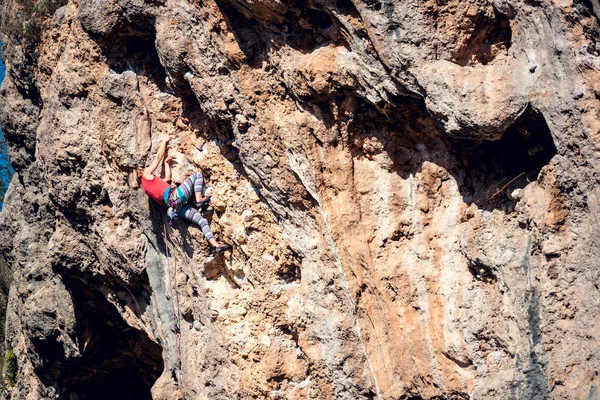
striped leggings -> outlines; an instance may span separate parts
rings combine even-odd
[[[208,222],[196,209],[188,205],[187,202],[195,198],[195,193],[203,193],[204,189],[204,180],[201,172],[196,172],[186,179],[180,186],[176,188],[173,197],[174,207],[178,215],[194,223],[200,227],[207,241],[210,241],[214,236],[210,229]]]

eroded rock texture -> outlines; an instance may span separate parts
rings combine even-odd
[[[5,36],[8,74],[1,91],[2,125],[10,142],[15,174],[0,217],[2,236],[0,246],[13,271],[7,318],[7,348],[14,349],[18,362],[17,384],[9,390],[14,399],[174,399],[463,399],[597,399],[600,382],[600,300],[599,279],[600,191],[598,187],[600,68],[597,0],[449,0],[445,1],[351,0],[280,1],[276,0],[71,0],[50,18],[42,18],[40,42]],[[177,157],[176,179],[201,168],[215,189],[210,223],[219,237],[235,245],[231,255],[214,257],[197,228],[180,222],[164,231],[162,211],[126,181],[133,168],[148,162],[164,136],[171,137],[169,154]],[[144,103],[152,114],[152,136],[140,133]],[[4,19],[16,18],[21,3],[3,0]],[[172,307],[179,321],[180,335],[172,332]]]

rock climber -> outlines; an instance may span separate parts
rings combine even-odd
[[[194,223],[200,227],[207,241],[213,246],[216,253],[220,253],[232,249],[229,244],[220,243],[215,239],[207,221],[199,210],[203,211],[207,208],[210,201],[211,189],[205,187],[203,176],[201,172],[196,172],[186,179],[178,188],[171,185],[171,165],[174,157],[165,158],[168,141],[167,137],[160,145],[157,155],[151,164],[145,169],[138,168],[136,172],[138,185],[141,179],[141,187],[149,197],[162,206],[168,207],[167,214],[172,220],[175,216],[180,216]],[[155,176],[154,172],[163,161],[165,179]],[[194,208],[187,203],[194,199]]]

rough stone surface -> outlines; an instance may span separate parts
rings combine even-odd
[[[51,18],[42,18],[40,41],[4,36],[7,75],[0,92],[0,121],[10,146],[15,173],[0,218],[0,252],[13,270],[6,319],[6,348],[14,351],[19,366],[15,384],[3,394],[14,399],[106,399],[110,398],[197,399],[597,399],[600,382],[600,264],[600,170],[600,47],[598,1],[560,0],[456,0],[440,1],[342,0],[279,1],[273,0],[110,0],[71,0]],[[175,180],[183,180],[190,171],[201,169],[214,189],[210,223],[219,238],[234,245],[233,253],[215,257],[197,228],[180,222],[165,229],[161,210],[127,182],[132,169],[149,162],[162,138],[170,136],[169,154],[176,158]],[[15,17],[20,3],[2,0],[3,23]],[[151,136],[141,133],[145,104],[152,118]],[[173,331],[172,309],[178,321],[179,335]]]

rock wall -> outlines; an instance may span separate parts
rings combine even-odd
[[[14,399],[62,398],[67,399],[464,399],[598,399],[600,362],[600,263],[599,115],[600,81],[599,6],[596,0],[449,0],[445,1],[347,0],[278,1],[274,0],[71,0],[52,15],[39,14],[39,37],[5,36],[8,73],[0,94],[0,120],[9,142],[15,172],[0,218],[0,252],[9,261],[13,275],[6,320],[6,348],[15,351],[18,367],[15,384],[4,393]],[[176,157],[175,179],[181,181],[189,171],[201,169],[215,190],[209,220],[218,237],[234,246],[232,253],[215,257],[197,228],[181,222],[166,227],[161,209],[127,182],[133,168],[149,163],[163,137],[170,136],[169,155]],[[3,24],[18,20],[23,3],[2,0]],[[152,118],[151,136],[140,130],[146,106]]]

